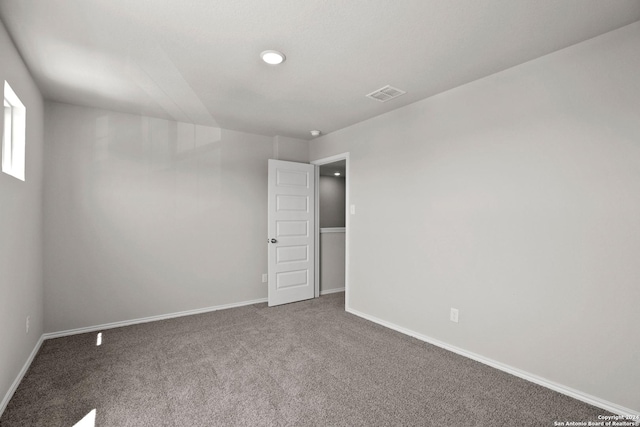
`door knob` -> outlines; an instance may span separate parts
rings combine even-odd
[[[277,240],[274,238],[273,237],[270,241],[270,242],[275,244],[276,242],[277,244]]]

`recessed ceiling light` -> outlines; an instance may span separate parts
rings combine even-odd
[[[276,65],[280,64],[285,61],[286,57],[283,53],[273,50],[265,50],[260,55],[263,61],[270,65]]]
[[[341,175],[340,172],[335,172],[334,175],[336,176],[340,176]]]
[[[320,135],[321,133],[321,131],[317,130],[311,130],[310,133],[312,136],[316,137]]]

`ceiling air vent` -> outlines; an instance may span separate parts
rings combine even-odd
[[[386,86],[366,95],[366,97],[382,102],[385,102],[392,99],[402,95],[406,93],[406,92],[388,85]]]

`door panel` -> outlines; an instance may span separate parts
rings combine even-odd
[[[314,165],[276,160],[269,160],[268,205],[268,296],[269,306],[283,304],[313,298],[315,285],[314,260],[314,240],[315,236],[312,232],[315,222],[315,187],[314,182],[315,178]]]
[[[281,246],[276,248],[276,263],[281,264],[289,262],[304,262],[309,260],[308,251],[308,247],[305,245],[299,245],[297,246]]]
[[[308,221],[300,220],[302,221],[289,220],[291,221],[276,221],[276,237],[309,237],[309,226]]]
[[[303,196],[285,195],[277,195],[276,198],[277,212],[281,212],[285,211],[292,212],[309,213],[309,202],[308,197]]]
[[[295,287],[301,287],[308,286],[309,283],[308,270],[304,270],[290,271],[280,272],[276,274],[277,280],[277,288],[278,290]]]

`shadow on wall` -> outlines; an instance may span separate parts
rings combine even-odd
[[[344,173],[340,176],[334,176],[330,165],[322,165],[319,185],[320,199],[319,213],[320,233],[320,293],[343,290],[345,286],[345,208],[346,189]]]
[[[119,187],[118,198],[127,198],[121,190],[126,189],[130,192],[129,197],[136,197],[138,192],[153,196],[149,206],[171,211],[179,215],[181,211],[192,212],[201,212],[218,205],[221,199],[221,129],[217,128],[139,116],[125,116],[104,115],[97,118],[95,130],[94,165],[99,172],[101,181]],[[140,121],[135,127],[123,125],[122,121],[132,118]],[[101,208],[112,209],[112,200],[102,200]],[[165,200],[168,194],[173,194],[170,201]]]
[[[266,253],[261,236],[266,235],[267,196],[266,191],[267,161],[273,154],[273,138],[218,128],[58,103],[47,103],[48,168],[45,172],[45,248],[47,288],[46,315],[47,331],[59,331],[180,311],[264,298],[267,293],[260,276],[266,267]]]
[[[332,176],[325,176],[321,175],[319,184],[320,200],[320,228],[337,227],[345,227],[345,178],[342,176],[338,177]]]

